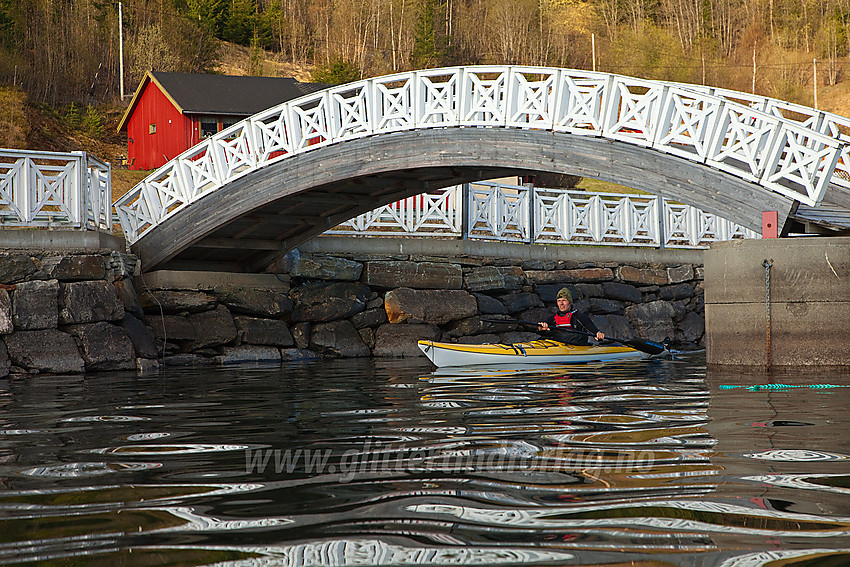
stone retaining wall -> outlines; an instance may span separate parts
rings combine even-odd
[[[703,276],[700,264],[619,263],[434,256],[407,254],[289,254],[281,264],[281,274],[220,274],[208,272],[156,272],[140,276],[134,256],[108,251],[71,254],[0,254],[0,297],[0,374],[64,373],[153,368],[159,365],[204,365],[301,360],[325,357],[421,356],[415,341],[425,339],[470,343],[523,341],[539,337],[514,323],[493,323],[481,319],[519,319],[535,323],[552,312],[558,290],[565,285],[572,290],[577,308],[588,312],[599,327],[609,335],[661,340],[669,336],[676,345],[703,345],[704,337]]]
[[[54,373],[59,374],[111,370],[144,369],[156,365],[157,351],[151,332],[143,322],[143,313],[131,279],[138,271],[136,257],[110,250],[59,253],[55,252],[5,252],[0,255],[0,371],[0,377],[16,374]]]
[[[662,340],[669,336],[677,345],[702,345],[705,338],[701,264],[630,264],[498,259],[475,257],[450,258],[404,254],[300,254],[295,250],[281,264],[282,275],[258,275],[253,281],[225,282],[200,272],[157,272],[147,275],[141,298],[147,320],[163,351],[165,364],[221,364],[258,361],[286,361],[324,357],[421,356],[415,341],[425,339],[470,343],[523,341],[539,337],[514,323],[491,323],[481,319],[519,319],[536,323],[553,311],[557,291],[566,285],[573,291],[577,307],[589,313],[598,326],[609,335]]]

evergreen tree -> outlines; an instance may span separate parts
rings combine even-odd
[[[355,81],[359,79],[361,75],[360,71],[355,64],[339,59],[337,59],[325,65],[319,66],[314,70],[312,77],[313,81],[318,83],[335,84],[343,84]]]
[[[87,107],[85,112],[81,119],[80,124],[81,129],[88,137],[97,138],[103,134],[103,126],[101,117],[90,103]]]
[[[14,46],[14,35],[15,21],[13,9],[14,9],[15,0],[0,0],[0,48],[10,48]]]
[[[437,4],[436,0],[422,0],[417,16],[414,32],[414,45],[412,53],[412,63],[415,68],[428,68],[438,66],[440,61],[441,55],[439,51],[435,25],[435,21]]]
[[[64,117],[65,122],[71,130],[75,131],[79,129],[81,124],[81,118],[79,106],[75,102],[71,102],[67,108]]]
[[[256,7],[253,0],[231,0],[228,12],[226,23],[219,37],[224,40],[246,46],[250,44],[254,34],[256,15]]]

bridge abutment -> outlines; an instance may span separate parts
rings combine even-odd
[[[715,243],[704,255],[705,269],[705,304],[707,364],[714,365],[757,366],[850,366],[850,237],[801,237],[787,239],[740,240]]]
[[[0,363],[0,377],[45,373],[62,374],[102,371],[142,369],[154,366],[157,353],[153,338],[142,322],[143,316],[132,281],[139,268],[136,256],[125,253],[124,240],[103,232],[85,231],[66,231],[0,230]]]

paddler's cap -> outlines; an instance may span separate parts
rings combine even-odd
[[[557,298],[560,299],[562,298],[567,300],[572,303],[573,300],[572,295],[569,289],[565,287],[560,290],[557,295]]]

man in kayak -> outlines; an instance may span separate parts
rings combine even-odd
[[[565,287],[558,292],[556,302],[558,311],[544,321],[538,323],[538,330],[552,332],[553,338],[566,344],[579,345],[589,345],[588,335],[571,331],[573,329],[587,333],[595,334],[595,338],[600,341],[604,339],[605,335],[596,326],[587,314],[573,309],[572,293]]]

